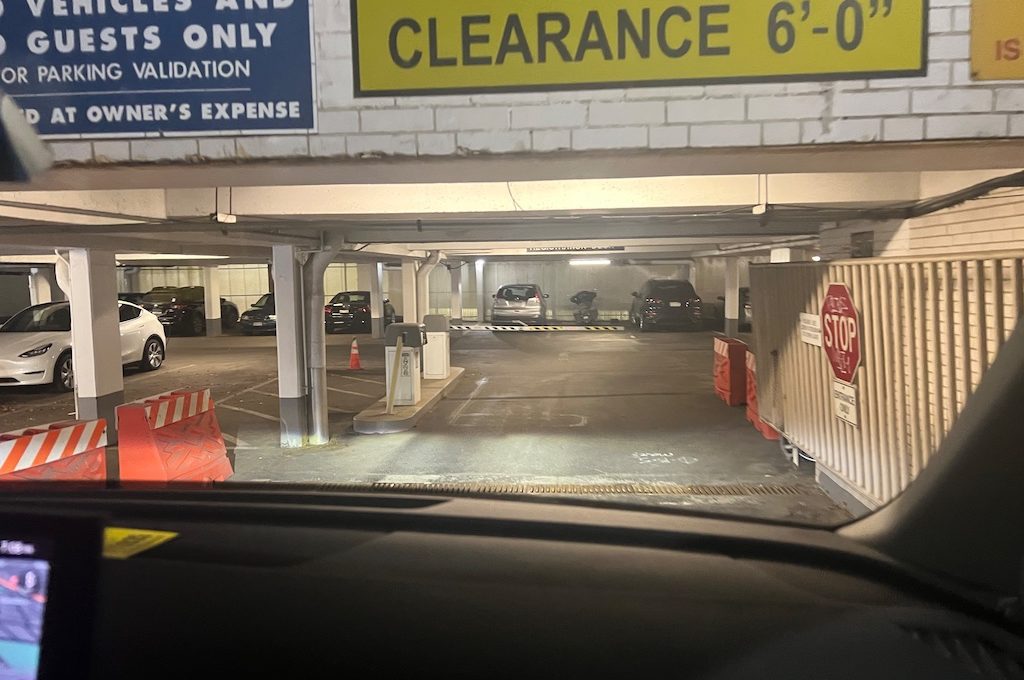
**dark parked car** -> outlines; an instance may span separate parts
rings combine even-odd
[[[205,289],[201,286],[174,287],[156,287],[144,296],[142,305],[158,317],[168,334],[200,335],[206,332]],[[222,325],[226,328],[232,328],[238,323],[239,313],[237,305],[221,297],[221,315]]]
[[[346,291],[336,294],[324,308],[326,332],[330,333],[342,331],[369,332],[371,328],[370,291]],[[384,299],[384,327],[395,322],[396,317],[395,310],[388,299]]]
[[[641,331],[646,331],[654,328],[669,327],[696,329],[701,327],[703,322],[702,301],[689,281],[670,279],[651,279],[644,284],[640,291],[631,293],[634,298],[630,312],[630,320]]]
[[[244,334],[249,335],[264,333],[276,333],[276,314],[275,299],[273,293],[263,294],[259,300],[251,305],[250,309],[242,313],[239,319],[240,328]]]

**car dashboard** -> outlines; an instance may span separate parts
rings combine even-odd
[[[87,548],[54,569],[54,590],[42,655],[56,661],[47,677],[324,677],[427,674],[520,677],[626,676],[631,677],[930,678],[1023,677],[1021,642],[1014,628],[995,618],[975,595],[959,592],[828,531],[598,507],[492,500],[248,490],[164,491],[105,490],[5,495],[0,511],[13,513],[5,525],[14,532],[20,517],[42,514],[56,527],[82,521],[174,535],[125,559],[91,557]],[[80,579],[75,588],[57,581],[73,572]]]

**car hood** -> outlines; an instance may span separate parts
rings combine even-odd
[[[21,354],[51,342],[56,345],[70,345],[70,332],[49,331],[41,332],[0,332],[0,359],[15,359]]]
[[[274,312],[260,309],[254,309],[243,312],[241,316],[248,319],[265,319],[269,316],[274,315]]]

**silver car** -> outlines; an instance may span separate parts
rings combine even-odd
[[[509,284],[501,287],[494,296],[491,319],[495,322],[502,321],[547,321],[548,311],[546,299],[550,296],[543,294],[538,284]]]

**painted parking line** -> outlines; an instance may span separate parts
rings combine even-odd
[[[345,374],[338,376],[344,379],[367,383],[377,385],[384,386],[384,379],[378,379],[380,380],[372,379],[362,378]]]
[[[280,422],[278,417],[252,410],[220,403],[221,404],[217,404],[217,408],[222,408],[272,421],[276,423]]]
[[[360,392],[352,391],[328,386],[327,390],[338,393],[368,398],[377,399],[382,395],[379,394],[368,394]]]
[[[551,325],[522,326],[518,325],[484,325],[451,325],[450,330],[467,331],[512,332],[613,332],[625,330],[622,326],[600,325],[585,326]]]

